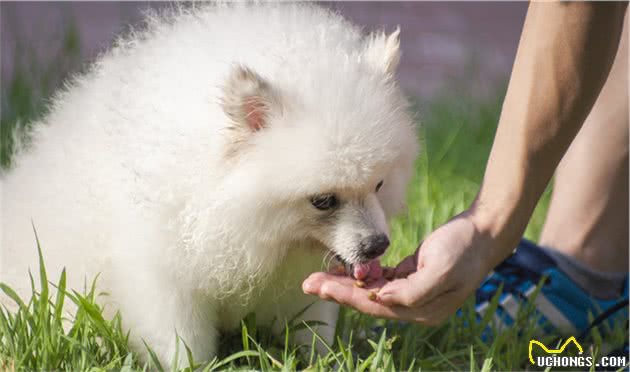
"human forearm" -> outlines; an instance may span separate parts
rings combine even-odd
[[[625,4],[561,3],[532,3],[529,9],[495,139],[480,192],[471,210],[474,221],[482,231],[503,243],[499,252],[491,252],[492,264],[502,259],[521,236],[540,196],[548,183],[557,165],[581,126],[597,97],[609,72],[617,47],[622,26]]]

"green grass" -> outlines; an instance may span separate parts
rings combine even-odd
[[[490,319],[476,323],[471,300],[464,305],[461,317],[452,317],[438,328],[378,320],[347,309],[342,309],[335,341],[326,355],[317,355],[311,346],[294,347],[288,340],[291,332],[309,325],[291,324],[279,336],[257,325],[253,314],[243,320],[241,329],[223,338],[219,357],[206,361],[188,361],[198,370],[234,369],[287,370],[303,369],[316,370],[338,369],[351,371],[380,370],[465,370],[478,371],[523,369],[530,367],[527,358],[528,341],[537,329],[529,308],[523,309],[515,325],[487,343],[479,336]],[[161,370],[155,359],[142,363],[128,345],[129,334],[121,327],[121,316],[105,319],[100,304],[97,277],[87,290],[80,292],[65,286],[65,272],[58,278],[48,278],[44,267],[45,243],[36,244],[40,252],[39,281],[35,282],[31,275],[32,293],[29,298],[20,298],[7,284],[0,285],[1,295],[11,299],[16,306],[0,308],[0,370]],[[503,90],[499,89],[495,99],[473,99],[471,94],[448,94],[417,106],[422,124],[418,132],[423,145],[408,196],[408,212],[392,222],[392,245],[384,261],[391,264],[411,253],[427,234],[469,205],[478,190],[498,119]],[[25,128],[29,120],[39,115],[44,107],[43,103],[52,90],[49,81],[53,81],[52,75],[65,76],[77,63],[75,50],[60,52],[60,59],[72,57],[61,71],[37,70],[31,73],[19,72],[2,90],[2,101],[0,163],[5,167],[11,163],[8,155],[11,145],[8,134],[15,127]],[[541,229],[550,194],[547,189],[526,231],[526,237],[536,239]],[[627,327],[615,327],[606,338],[607,344],[618,345],[628,338]],[[587,352],[597,355],[602,345],[602,337],[595,331]],[[189,356],[185,348],[177,354]],[[71,37],[67,45],[77,45]],[[549,343],[553,336],[540,340]]]
[[[288,334],[305,325],[294,325],[279,335],[274,335],[267,329],[257,326],[252,314],[244,320],[241,330],[224,338],[219,357],[210,361],[191,361],[199,370],[230,369],[292,370],[299,369],[326,370],[333,368],[348,370],[511,370],[527,368],[527,344],[536,329],[534,318],[527,316],[531,309],[524,309],[516,326],[502,333],[490,343],[483,342],[479,335],[490,318],[479,324],[473,323],[474,313],[470,300],[463,308],[463,316],[450,318],[443,326],[430,327],[377,320],[344,308],[337,329],[337,340],[326,355],[316,355],[311,347],[296,348],[287,341]],[[75,370],[160,370],[155,359],[142,364],[127,343],[128,335],[121,326],[121,318],[105,319],[98,301],[98,281],[83,293],[65,287],[65,272],[58,278],[47,278],[43,257],[40,261],[40,283],[32,282],[32,297],[21,299],[4,283],[0,289],[16,303],[17,310],[0,309],[0,369]],[[443,98],[419,109],[424,113],[420,136],[424,145],[409,192],[407,214],[396,219],[392,225],[392,246],[385,260],[391,264],[412,252],[425,236],[442,223],[468,206],[478,189],[494,131],[499,110],[499,99],[480,102]],[[548,199],[547,194],[528,228],[528,235],[534,239],[539,233]],[[607,343],[619,344],[628,337],[624,327],[617,327],[606,339]],[[602,337],[595,335],[591,352],[597,354]],[[76,307],[76,313],[70,313],[68,303]]]

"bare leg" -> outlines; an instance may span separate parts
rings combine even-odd
[[[629,226],[628,211],[628,142],[629,138],[628,103],[628,16],[626,20],[618,52],[609,76],[593,108],[577,136],[562,160],[556,174],[552,200],[540,241],[541,245],[553,248],[580,261],[593,270],[608,272],[628,272],[628,230]]]

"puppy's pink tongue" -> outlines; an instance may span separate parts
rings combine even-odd
[[[358,263],[360,264],[355,264],[353,267],[353,275],[357,280],[361,280],[367,277],[370,271],[370,264],[368,263],[364,264]]]

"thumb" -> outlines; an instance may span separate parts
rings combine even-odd
[[[379,302],[385,305],[392,306],[404,306],[406,307],[419,306],[429,301],[435,297],[436,287],[435,278],[430,275],[429,271],[421,269],[409,275],[407,278],[397,279],[388,283],[379,290],[378,295]]]

